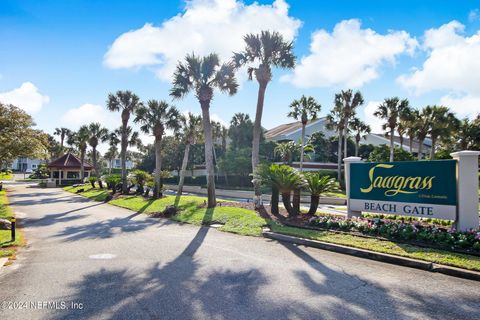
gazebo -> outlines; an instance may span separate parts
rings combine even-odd
[[[76,182],[80,182],[81,164],[81,160],[72,153],[66,153],[66,154],[48,164],[47,167],[50,173],[50,179],[55,180],[57,185],[62,185],[62,180],[64,184],[71,184]],[[92,169],[94,169],[92,165],[84,161],[84,177],[89,177]]]

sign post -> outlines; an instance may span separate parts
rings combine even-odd
[[[456,225],[457,230],[462,231],[467,231],[470,229],[476,229],[479,225],[479,214],[478,216],[479,204],[478,192],[479,182],[478,171],[479,165],[478,158],[480,154],[480,151],[461,151],[450,154],[458,163],[457,168],[458,201]]]
[[[351,166],[349,166],[353,163],[361,163],[362,159],[359,157],[348,157],[343,159],[344,163],[345,177],[345,183],[346,193],[347,199],[350,199],[350,177],[351,169],[350,171]],[[347,217],[350,218],[355,216],[356,217],[360,217],[361,215],[361,211],[357,210],[353,210],[350,206],[351,201],[347,201]]]

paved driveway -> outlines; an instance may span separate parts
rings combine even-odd
[[[262,238],[244,237],[189,225],[181,225],[165,220],[154,219],[109,205],[92,202],[56,189],[41,189],[20,185],[9,185],[11,205],[21,218],[29,244],[27,248],[20,251],[14,265],[4,268],[0,274],[0,319],[266,319],[472,319],[480,317],[480,283],[324,251],[273,242]]]

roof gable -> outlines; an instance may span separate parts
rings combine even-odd
[[[80,168],[81,166],[81,161],[78,157],[71,153],[67,153],[62,156],[54,160],[47,165],[48,168]],[[88,170],[93,168],[93,166],[85,161],[83,162],[84,166],[84,169]]]

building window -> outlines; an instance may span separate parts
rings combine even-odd
[[[79,172],[74,172],[68,171],[67,174],[67,179],[79,179]]]

